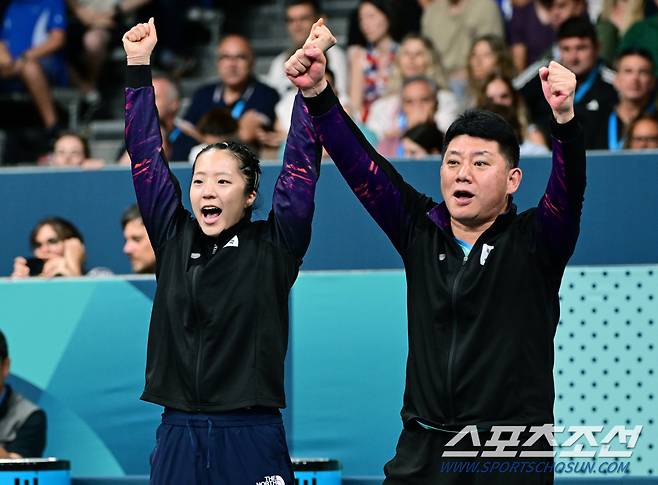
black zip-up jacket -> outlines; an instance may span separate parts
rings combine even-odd
[[[563,125],[553,124],[553,167],[546,191],[537,207],[518,214],[513,204],[479,238],[467,258],[454,239],[447,207],[417,192],[403,180],[390,163],[373,150],[340,105],[330,87],[314,98],[305,98],[318,136],[356,196],[387,235],[403,259],[407,282],[409,349],[402,416],[404,421],[417,420],[430,426],[459,428],[472,423],[485,428],[494,424],[545,424],[553,422],[554,385],[552,372],[554,359],[553,340],[559,318],[559,287],[566,264],[576,245],[585,185],[585,153],[581,129],[575,119]]]
[[[256,406],[279,408],[285,407],[283,376],[288,337],[288,297],[310,240],[315,188],[319,173],[321,148],[317,143],[304,102],[296,100],[281,173],[276,183],[271,211],[266,222],[244,219],[215,238],[205,237],[196,221],[182,205],[180,187],[163,156],[161,136],[149,66],[130,66],[128,70],[128,87],[126,91],[126,144],[132,163],[132,174],[139,208],[156,255],[157,288],[152,310],[147,349],[146,384],[142,399],[186,412],[218,412]]]

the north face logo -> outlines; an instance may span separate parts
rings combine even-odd
[[[282,477],[277,475],[272,475],[274,476],[266,476],[264,477],[264,481],[256,482],[256,485],[285,485],[285,481]]]

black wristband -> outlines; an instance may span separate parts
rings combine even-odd
[[[152,86],[152,74],[150,65],[128,65],[126,73],[126,83],[127,87],[132,88],[148,87]]]

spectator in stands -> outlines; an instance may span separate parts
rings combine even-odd
[[[4,333],[0,329],[0,459],[37,458],[42,456],[46,442],[46,416],[44,411],[15,391],[6,381],[9,374],[11,361],[9,357],[8,346]]]
[[[549,50],[554,41],[555,33],[550,21],[550,10],[553,3],[551,0],[533,0],[521,5],[513,5],[512,16],[508,25],[509,40],[512,58],[517,72],[523,71],[528,65],[532,64]]]
[[[121,221],[125,242],[123,250],[130,260],[131,268],[133,273],[142,274],[146,274],[155,273],[156,267],[156,258],[143,222],[141,214],[137,205],[133,204],[124,211]]]
[[[494,73],[487,78],[478,96],[476,107],[493,111],[499,114],[509,121],[518,133],[521,153],[527,155],[548,153],[548,146],[546,140],[540,130],[536,126],[529,124],[527,112],[524,101],[519,92],[514,89],[510,78]],[[491,109],[492,106],[505,106],[510,108],[513,115],[508,114],[505,110]]]
[[[404,80],[422,76],[432,79],[438,88],[437,97],[438,108],[436,112],[435,121],[441,131],[445,131],[456,118],[460,110],[457,98],[448,88],[447,78],[437,53],[434,49],[430,40],[418,34],[409,34],[402,40],[397,56],[392,76],[390,80],[388,93],[374,102],[371,108],[371,115],[365,125],[380,138],[389,137],[399,137],[408,127],[402,114],[400,102],[401,98],[400,94]]]
[[[257,80],[253,74],[254,58],[250,43],[247,39],[239,35],[231,34],[220,41],[217,52],[217,66],[220,80],[201,87],[194,93],[190,106],[185,115],[185,120],[196,125],[204,114],[216,107],[222,107],[230,110],[232,117],[238,121],[239,128],[238,133],[240,141],[248,144],[257,143],[260,129],[271,130],[275,122],[275,106],[279,99],[278,91]],[[193,139],[187,137],[187,154],[195,143]]]
[[[547,18],[538,20],[547,23],[552,30],[551,41],[538,55],[539,46],[534,47],[533,51],[537,56],[535,62],[527,61],[525,69],[518,76],[519,81],[515,80],[515,85],[524,84],[536,76],[539,68],[546,65],[558,55],[558,48],[555,41],[559,28],[567,19],[580,16],[587,18],[588,13],[586,0],[540,0],[545,7],[547,14]],[[517,32],[510,32],[513,60],[516,66],[520,62],[519,43],[526,43],[529,53],[532,45],[541,41],[542,45],[544,41],[541,27],[531,28],[525,22],[531,25],[535,24],[534,20],[521,18],[518,22],[523,24],[524,33],[517,39]]]
[[[578,83],[575,95],[575,111],[584,129],[585,141],[587,149],[606,148],[599,143],[597,131],[601,120],[609,110],[617,101],[617,94],[612,84],[614,73],[600,62],[598,56],[598,43],[594,27],[586,17],[572,17],[561,25],[557,35],[560,61],[565,67],[576,74]],[[540,128],[547,139],[550,126],[550,111],[546,108],[540,82],[536,76],[520,88],[530,114],[530,120]]]
[[[97,159],[92,159],[88,142],[86,138],[79,134],[74,132],[64,132],[60,134],[55,142],[53,152],[49,159],[49,165],[57,167],[79,167],[87,169],[92,169],[101,168],[104,164],[103,160]]]
[[[515,70],[509,49],[503,38],[493,35],[487,34],[476,39],[473,43],[469,53],[467,69],[468,75],[468,82],[466,96],[463,101],[462,105],[466,107],[473,107],[481,90],[485,81],[492,74],[496,73],[511,79],[515,74]]]
[[[644,0],[603,0],[603,9],[596,23],[597,34],[600,45],[600,57],[609,65],[613,65],[618,48],[621,39],[632,24],[644,18],[643,6]]]
[[[291,42],[291,48],[281,53],[272,61],[266,80],[268,84],[276,89],[282,98],[286,92],[291,90],[296,91],[284,73],[284,64],[296,49],[302,47],[309,35],[313,24],[323,15],[319,0],[287,0],[285,18],[288,35]],[[327,52],[328,64],[334,73],[336,86],[339,96],[344,98],[347,93],[347,84],[348,80],[347,61],[345,53],[340,47],[334,46]],[[292,111],[285,117],[289,118]]]
[[[628,128],[637,117],[646,112],[655,111],[655,96],[656,78],[654,74],[654,63],[650,53],[644,48],[629,48],[620,52],[615,63],[616,72],[613,83],[618,95],[619,101],[614,107],[610,106],[599,120],[598,129],[594,131],[598,136],[596,142],[597,147],[613,150],[619,150],[623,148]]]
[[[31,276],[39,276],[49,278],[59,276],[82,276],[85,272],[84,265],[86,257],[82,235],[72,223],[60,217],[45,218],[36,224],[30,235],[30,245],[33,251],[33,257],[28,259],[20,256],[15,258],[12,278],[23,278]]]
[[[199,134],[200,143],[191,149],[188,157],[188,161],[193,164],[197,156],[205,146],[226,141],[238,141],[238,122],[234,120],[229,111],[225,108],[215,108],[203,116],[197,125],[197,130]]]
[[[361,121],[367,122],[371,104],[386,92],[388,83],[391,76],[398,47],[390,32],[390,15],[387,8],[387,4],[382,0],[361,0],[358,9],[359,26],[365,40],[365,46],[353,45],[349,47],[348,52],[350,72],[349,93],[352,115],[356,117]]]
[[[396,135],[390,135],[381,139],[376,150],[386,157],[400,157],[404,156],[404,149],[402,141],[402,134],[408,130],[417,126],[430,123],[435,124],[434,120],[437,108],[437,86],[432,80],[426,77],[414,77],[406,80],[402,88],[400,98],[400,104],[401,108],[400,115],[402,121],[399,123],[405,127],[403,132]]]
[[[169,75],[162,73],[153,73],[153,82],[156,106],[160,115],[160,119],[166,153],[171,161],[183,161],[187,159],[191,147],[196,141],[198,134],[192,124],[178,117],[181,104],[180,89],[177,82]],[[116,162],[123,165],[129,165],[130,161],[124,146],[122,155]]]
[[[402,156],[405,158],[422,158],[435,155],[440,155],[443,143],[443,134],[438,128],[434,122],[430,122],[421,124],[407,130],[402,137],[402,146],[403,152]]]
[[[453,92],[461,97],[466,87],[468,54],[474,40],[482,35],[491,34],[502,37],[504,34],[501,13],[496,3],[492,0],[454,0],[452,1],[436,1],[426,6],[421,22],[423,35],[429,38],[439,53],[443,64],[447,71]]]
[[[636,120],[632,122],[629,128],[625,143],[624,148],[629,149],[658,149],[658,115],[655,113],[646,113],[639,116]]]
[[[12,0],[6,9],[0,33],[0,91],[10,91],[21,90],[24,86],[32,97],[44,127],[48,130],[48,136],[53,137],[57,130],[58,119],[50,85],[59,86],[67,85],[68,79],[62,48],[65,42],[66,30],[66,14],[63,0]]]
[[[643,48],[648,50],[654,60],[654,72],[658,77],[658,13],[653,15],[632,25],[623,37],[620,44],[619,49],[623,50],[630,47]],[[658,7],[658,0],[654,0],[655,5]]]
[[[72,67],[72,79],[84,95],[87,101],[92,103],[100,101],[97,89],[98,80],[111,48],[125,31],[125,16],[132,14],[151,0],[66,0],[72,14],[67,37],[67,49]]]

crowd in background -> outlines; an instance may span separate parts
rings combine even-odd
[[[657,148],[658,126],[655,95],[658,49],[658,0],[424,0],[360,0],[350,18],[346,45],[333,47],[328,53],[331,81],[347,110],[377,148],[389,157],[415,157],[440,153],[442,134],[458,114],[471,107],[491,109],[507,119],[518,132],[523,154],[540,154],[549,151],[548,130],[550,115],[544,105],[536,70],[554,58],[577,74],[576,110],[586,128],[587,149]],[[282,5],[290,48],[274,58],[266,74],[258,77],[246,13],[259,2],[206,1],[204,6],[225,9],[214,59],[194,55],[209,38],[202,25],[187,20],[185,13],[193,6],[188,0],[5,0],[1,7],[0,58],[0,131],[4,131],[4,162],[97,168],[106,163],[130,163],[123,149],[108,160],[92,159],[84,122],[76,132],[64,131],[68,120],[53,94],[53,88],[70,88],[80,96],[83,122],[104,117],[108,103],[121,104],[121,63],[112,63],[112,52],[119,47],[122,34],[129,24],[155,15],[160,40],[154,64],[158,71],[154,82],[167,154],[172,161],[192,160],[203,144],[229,139],[238,140],[259,151],[263,158],[278,159],[286,136],[295,92],[283,73],[283,64],[292,51],[302,45],[314,21],[324,14],[322,6],[317,0],[288,0]],[[200,64],[215,63],[217,79],[184,95],[178,81],[192,77]]]

